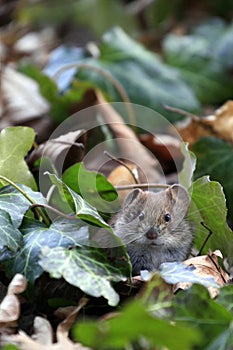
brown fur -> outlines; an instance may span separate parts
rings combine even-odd
[[[115,234],[121,238],[126,245],[128,253],[130,257],[133,268],[133,274],[139,274],[141,270],[147,270],[152,271],[158,269],[162,262],[182,261],[186,259],[190,253],[194,234],[194,230],[192,225],[187,218],[187,214],[189,203],[189,196],[186,190],[180,185],[172,185],[169,189],[157,193],[149,192],[144,192],[138,188],[134,190],[126,197],[122,211],[114,218],[113,227]],[[170,218],[170,222],[165,221]],[[147,233],[152,231],[152,235]]]

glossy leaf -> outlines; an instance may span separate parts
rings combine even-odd
[[[47,172],[53,184],[58,188],[61,195],[68,203],[70,206],[71,212],[74,212],[77,216],[79,218],[87,221],[96,225],[104,227],[109,228],[109,226],[102,218],[94,207],[87,202],[79,195],[70,188],[61,180],[54,174],[50,174]]]
[[[13,186],[9,185],[4,187],[0,189],[0,208],[5,211],[9,214],[13,225],[17,228],[19,227],[23,219],[24,215],[29,208],[32,204],[26,197]],[[28,187],[23,185],[18,185],[25,193],[31,199],[36,203],[45,204],[46,200],[40,192],[36,192],[32,190]]]
[[[81,195],[85,198],[85,200],[100,211],[105,213],[112,212],[112,210],[119,210],[119,204],[117,200],[118,196],[116,191],[112,185],[108,182],[104,175],[96,172],[87,170],[82,163],[76,163],[65,171],[62,177],[62,179],[66,185],[68,185],[72,190]],[[114,201],[114,203],[111,202]]]
[[[16,253],[22,244],[23,238],[21,233],[15,226],[12,222],[11,218],[9,214],[9,213],[4,210],[0,210],[0,261],[4,260],[10,257],[11,253]]]
[[[65,247],[78,245],[88,240],[88,227],[82,226],[79,219],[71,221],[63,219],[59,219],[51,224],[52,225],[48,228],[43,224],[36,220],[32,220],[26,219],[21,227],[21,231],[23,235],[23,239],[21,243],[21,246],[14,260],[7,263],[7,272],[12,276],[17,273],[21,273],[24,274],[28,281],[32,283],[42,274],[43,270],[41,266],[38,263],[41,253],[42,248],[47,247],[54,249],[57,247]]]
[[[213,137],[206,137],[201,139],[193,145],[192,150],[194,151],[197,158],[197,167],[194,175],[196,179],[204,175],[208,175],[212,178],[210,179],[220,182],[224,189],[225,194],[227,199],[227,205],[229,210],[229,214],[233,217],[233,183],[232,179],[233,167],[233,147],[228,143],[220,139]]]
[[[126,276],[124,276],[118,268],[108,261],[105,251],[95,248],[81,248],[77,247],[73,249],[66,249],[63,247],[57,247],[52,249],[48,247],[42,248],[42,255],[40,260],[40,264],[45,271],[49,272],[52,277],[57,278],[63,277],[67,282],[79,288],[84,292],[92,296],[97,297],[102,296],[108,300],[109,305],[115,306],[119,301],[119,297],[109,282],[114,281],[122,281],[126,280]]]
[[[226,202],[222,187],[218,182],[210,181],[208,177],[202,177],[195,181],[190,189],[190,192],[192,196],[192,200],[190,208],[190,218],[196,225],[196,244],[199,249],[209,234],[208,228],[213,232],[205,246],[205,253],[209,249],[213,250],[219,249],[225,257],[227,257],[230,264],[232,263],[233,259],[232,253],[233,249],[233,233],[227,224],[226,219],[227,210],[226,206]],[[208,229],[204,229],[199,223],[204,222]]]

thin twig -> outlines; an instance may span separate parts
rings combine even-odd
[[[129,172],[133,178],[135,182],[135,184],[138,184],[138,181],[135,175],[130,167],[124,162],[117,158],[113,155],[109,153],[109,152],[105,150],[104,153],[104,154],[112,160],[116,161],[119,164],[125,167]]]
[[[84,149],[84,145],[83,143],[71,142],[60,140],[55,139],[51,139],[50,141],[49,139],[49,142],[56,143],[58,143],[71,146],[75,146],[79,148]]]
[[[169,111],[173,112],[178,113],[187,117],[188,116],[193,118],[197,118],[198,116],[191,113],[187,111],[174,107],[167,105],[163,105],[164,108]]]
[[[203,243],[197,256],[200,256],[201,255],[204,248],[206,244],[210,237],[213,233],[204,223],[205,222],[201,222],[201,224],[204,228],[208,230],[209,232],[208,236],[206,238]]]
[[[134,184],[124,185],[114,186],[116,190],[124,190],[138,188],[144,189],[145,188],[169,188],[170,186],[171,185],[164,184],[148,183],[150,184],[143,183],[145,184],[137,183],[139,184]]]
[[[62,67],[58,70],[54,76],[54,80],[57,80],[60,75],[60,74],[69,69],[76,68],[83,68],[85,69],[94,71],[101,75],[105,78],[116,88],[120,95],[122,99],[126,104],[126,108],[128,112],[129,121],[132,126],[136,125],[136,123],[134,113],[131,104],[131,102],[126,91],[119,81],[113,77],[114,76],[107,71],[102,69],[102,68],[87,64],[83,63],[72,63],[74,64],[69,64]]]
[[[75,215],[69,215],[62,212],[55,208],[50,206],[51,205],[43,204],[35,203],[30,206],[30,209],[33,210],[35,208],[40,207],[48,209],[52,211],[60,216],[61,216],[69,220],[73,220],[77,219],[77,216]]]

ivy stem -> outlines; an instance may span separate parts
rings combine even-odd
[[[12,181],[4,176],[0,175],[0,179],[6,182],[11,185],[19,192],[33,205],[37,204],[35,202],[22,188]],[[45,224],[48,226],[50,225],[50,221],[47,215],[39,208],[37,210],[37,214],[41,217]]]
[[[43,204],[35,203],[31,205],[30,209],[33,210],[35,208],[41,207],[44,208],[48,209],[52,211],[60,216],[61,216],[69,220],[73,220],[77,219],[77,216],[75,215],[69,215],[62,212],[55,208],[50,206],[51,205]]]

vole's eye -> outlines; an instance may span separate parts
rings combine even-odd
[[[145,216],[144,212],[141,212],[138,217],[140,221],[144,220]]]
[[[167,222],[171,221],[171,217],[169,213],[166,213],[164,216],[164,220]]]

